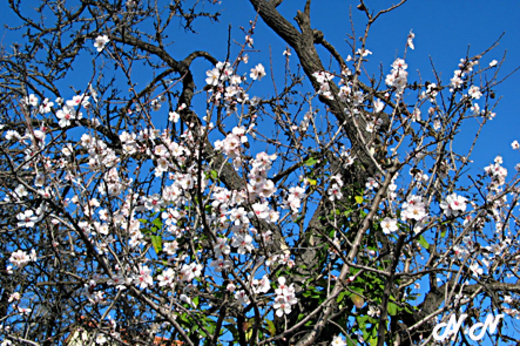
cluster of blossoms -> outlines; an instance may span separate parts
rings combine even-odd
[[[404,60],[398,57],[393,63],[391,72],[386,76],[385,83],[390,87],[395,88],[397,93],[400,94],[403,92],[407,84],[408,73],[406,70],[408,66]]]
[[[356,156],[351,155],[350,151],[349,150],[345,150],[340,153],[340,157],[343,159],[344,165],[345,168],[352,165],[355,162]]]
[[[398,226],[398,221],[399,220],[388,217],[385,217],[381,223],[381,225],[382,229],[385,234],[390,234],[395,232],[398,231],[399,227]]]
[[[415,195],[410,195],[402,206],[401,219],[405,221],[412,220],[416,221],[414,228],[414,232],[419,233],[427,219],[426,206],[422,197]]]
[[[468,61],[462,58],[459,64],[459,69],[454,71],[454,75],[450,82],[451,89],[449,90],[452,92],[462,87],[464,83],[464,79],[465,75],[473,71],[473,66],[474,66],[479,62],[477,61]]]
[[[89,104],[88,101],[89,96],[81,94],[83,95],[78,95],[74,96],[72,100],[67,101],[65,105],[61,109],[56,112],[56,115],[59,120],[60,127],[67,127],[71,125],[74,120],[78,120],[82,118],[82,113],[75,108],[81,105],[84,107],[88,107]]]
[[[478,261],[473,261],[469,263],[469,268],[472,274],[477,277],[483,274],[485,270],[491,269],[496,262],[501,260],[500,258],[507,247],[511,245],[512,241],[508,238],[505,238],[501,243],[484,246],[483,257]],[[457,259],[462,260],[467,258],[478,249],[472,237],[470,236],[464,236],[460,245],[454,245],[452,249],[453,253]],[[483,267],[479,266],[483,264]]]
[[[439,89],[436,83],[427,83],[426,86],[426,90],[422,91],[421,95],[421,99],[429,98],[430,102],[434,103],[435,101],[436,96],[438,95]],[[417,109],[419,108],[414,108]]]
[[[413,51],[415,48],[413,41],[414,37],[415,39],[415,34],[414,34],[411,29],[407,37],[407,46],[410,47]]]
[[[236,167],[240,165],[241,161],[242,147],[241,145],[248,142],[248,139],[246,135],[246,129],[243,127],[234,127],[232,132],[228,134],[224,140],[218,140],[214,143],[215,149],[221,151],[226,155],[232,159]]]
[[[261,80],[266,74],[265,69],[262,64],[258,64],[255,66],[256,67],[251,69],[250,78],[254,80]]]
[[[289,193],[285,200],[284,201],[284,205],[285,207],[289,207],[294,215],[298,213],[301,206],[301,201],[305,194],[305,188],[297,186],[296,186],[289,188]]]
[[[491,208],[493,219],[495,220],[497,231],[504,227],[501,220],[505,217],[501,213],[501,209],[507,207],[507,195],[503,194],[504,187],[508,173],[507,169],[502,166],[503,160],[501,156],[497,156],[494,161],[494,163],[484,168],[486,173],[491,179],[487,186],[488,190],[488,193],[486,197],[487,202],[491,204],[492,210]]]
[[[207,77],[206,80],[207,85],[213,87],[211,92],[215,92],[208,101],[214,101],[216,102],[222,100],[226,102],[226,109],[228,114],[236,110],[236,105],[248,102],[252,105],[254,105],[259,101],[255,98],[250,100],[248,95],[240,84],[246,79],[246,77],[235,74],[229,62],[218,62],[214,68],[206,72]],[[249,77],[253,80],[261,80],[266,74],[264,66],[262,64],[258,64],[253,68],[251,69]],[[247,57],[243,57],[241,60],[247,63]]]
[[[156,155],[156,160],[155,175],[160,176],[166,172],[172,170],[175,166],[175,164],[180,165],[184,164],[191,153],[190,149],[182,144],[172,141],[168,138],[164,138],[167,136],[163,136],[162,140],[162,144],[155,146],[154,151],[154,155]],[[189,175],[183,175],[181,181],[186,186],[193,185]]]
[[[364,112],[365,116],[366,126],[365,128],[368,133],[372,133],[380,128],[384,121],[378,114],[384,109],[386,105],[382,101],[378,99],[374,99],[372,106],[374,112]],[[363,96],[361,93],[358,98],[362,103]],[[353,110],[357,111],[357,107]]]
[[[344,339],[339,336],[335,336],[332,341],[331,346],[345,346],[347,345]]]
[[[136,153],[147,156],[156,162],[156,177],[168,172],[168,179],[174,183],[164,186],[161,194],[141,195],[128,190],[128,195],[122,205],[120,210],[115,210],[110,217],[112,223],[127,232],[130,238],[128,244],[132,249],[146,244],[142,230],[142,222],[135,217],[136,212],[160,213],[164,223],[163,231],[165,235],[179,236],[184,231],[179,228],[179,220],[187,215],[184,207],[186,203],[185,192],[197,185],[196,180],[195,168],[188,167],[183,171],[177,169],[173,172],[172,162],[183,164],[190,151],[183,145],[171,142],[166,132],[160,135],[157,130],[142,130],[138,134],[123,132],[120,136],[123,147],[124,154],[131,155]],[[85,134],[82,138],[82,144],[89,152],[89,166],[93,169],[100,167],[104,168],[103,183],[98,187],[100,194],[117,195],[122,195],[131,181],[123,181],[120,176],[116,167],[118,160],[111,156],[111,152],[102,141]],[[159,287],[172,286],[179,280],[188,284],[194,279],[200,276],[202,271],[202,266],[193,262],[186,263],[176,270],[169,268],[161,272],[157,277]],[[109,284],[121,289],[132,283],[140,288],[145,289],[154,285],[152,269],[140,263],[136,272],[128,277],[118,273],[109,280]],[[96,221],[92,222],[80,221],[79,225],[86,235],[90,237],[93,227],[101,238],[97,245],[98,249],[105,252],[111,241],[108,223]],[[91,218],[97,215],[101,221],[106,221],[109,215],[106,209],[98,210],[101,204],[92,198],[83,212]],[[164,242],[163,252],[172,257],[178,248],[177,241]],[[90,294],[92,303],[102,302],[102,291],[95,291],[95,294]],[[190,144],[190,136],[188,131],[182,135],[186,139],[185,144]],[[207,183],[207,179],[205,175],[201,181],[204,187]],[[88,292],[94,292],[95,285],[91,286]],[[184,300],[189,301],[187,295],[183,293]]]
[[[83,116],[82,112],[78,111],[75,107],[81,106],[86,108],[90,107],[89,96],[84,94],[76,95],[70,100],[65,101],[64,103],[62,98],[57,98],[55,102],[59,105],[63,105],[61,109],[56,110],[56,117],[58,118],[60,127],[64,128],[70,126],[74,120],[80,120]],[[22,105],[31,106],[35,108],[39,106],[38,110],[39,114],[45,114],[50,113],[54,104],[47,98],[39,105],[39,99],[34,94],[30,94],[29,96],[22,100]]]
[[[503,159],[499,156],[497,156],[494,161],[494,163],[484,168],[486,174],[492,178],[492,183],[489,187],[493,190],[498,191],[500,187],[504,184],[508,173],[507,169],[501,166]]]
[[[256,157],[251,163],[251,169],[248,175],[249,180],[248,189],[248,193],[250,194],[250,198],[258,196],[263,200],[267,199],[276,193],[276,187],[272,181],[267,178],[267,173],[271,167],[273,161],[276,160],[277,156],[276,154],[270,155],[264,152],[259,152]]]
[[[461,213],[465,212],[467,199],[464,197],[454,193],[449,195],[448,195],[444,201],[440,203],[440,207],[444,210],[444,214],[448,217],[452,216],[457,217]]]
[[[133,276],[134,284],[139,287],[139,288],[144,289],[148,287],[153,287],[154,284],[152,274],[151,276],[152,271],[146,265],[140,264],[139,263],[137,274],[136,272]]]
[[[266,293],[270,290],[271,286],[270,285],[270,281],[267,274],[265,274],[260,280],[256,279],[253,280],[251,284],[252,289],[255,294]]]
[[[380,315],[380,311],[379,307],[378,307],[371,305],[370,304],[367,314],[371,317],[379,317]]]
[[[239,79],[234,79],[233,69],[230,66],[230,62],[217,62],[216,67],[206,72],[207,77],[205,81],[208,85],[213,86],[217,86],[221,83],[227,81],[231,81],[231,84],[236,84],[236,82],[239,82]]]
[[[344,111],[349,114],[358,115],[359,111],[358,107],[361,106],[365,98],[363,92],[360,90],[353,91],[352,86],[350,81],[347,81],[343,86],[342,84],[337,95],[340,100],[349,103],[350,107]]]
[[[348,77],[353,73],[347,68],[343,68],[342,73],[343,79],[339,82],[340,88],[337,95],[338,99],[349,104],[344,110],[345,114],[357,118],[362,114],[364,117],[364,123],[366,123],[366,131],[371,133],[378,129],[383,123],[383,119],[377,115],[386,107],[385,103],[378,99],[375,99],[372,106],[374,112],[362,112],[363,104],[365,101],[365,96],[362,90],[352,87],[352,83]],[[313,76],[320,86],[318,94],[328,99],[334,99],[330,89],[330,83],[333,79],[334,75],[326,71],[320,71],[313,73]],[[356,54],[364,57],[372,53],[369,50],[365,49],[363,50],[359,50]],[[307,128],[308,121],[304,117],[304,122],[302,122],[301,128]],[[406,84],[406,80],[405,79],[403,89]]]
[[[81,138],[81,146],[88,151],[88,155],[89,159],[88,164],[91,170],[96,170],[102,168],[110,168],[119,161],[119,157],[116,155],[115,151],[107,146],[106,142],[93,136],[89,134],[84,134]]]
[[[248,305],[250,302],[249,296],[247,294],[245,290],[240,290],[235,293],[235,298],[239,304],[244,305]]]
[[[21,268],[23,267],[30,262],[34,262],[37,258],[36,253],[34,249],[32,249],[30,254],[27,254],[27,252],[20,250],[14,251],[9,259],[10,262],[17,267]]]
[[[233,247],[238,255],[245,255],[253,250],[255,246],[255,237],[262,237],[256,239],[258,244],[271,244],[271,231],[262,229],[260,235],[257,229],[251,227],[252,220],[261,220],[271,224],[279,219],[279,212],[270,209],[268,200],[276,191],[275,185],[266,175],[277,156],[268,154],[260,151],[253,160],[249,161],[250,167],[248,174],[247,190],[237,191],[231,191],[219,186],[214,186],[212,196],[212,211],[209,221],[218,230],[230,229],[232,233],[231,239],[223,237],[217,237],[213,246],[214,255],[210,265],[215,271],[219,273],[232,268],[233,263],[227,258]],[[232,159],[237,169],[242,161],[241,144],[247,142],[246,132],[243,127],[236,127],[221,141],[216,141],[215,148]],[[267,291],[270,284],[266,276],[261,281],[254,280],[250,287],[255,294]],[[249,298],[245,290],[240,290],[235,293],[236,299],[243,304],[249,304]],[[290,259],[284,254],[283,258],[273,258],[265,262],[268,266],[272,263],[286,264]],[[227,288],[235,292],[235,286],[233,285]]]
[[[335,76],[326,71],[319,71],[313,73],[313,76],[320,85],[320,90],[319,88],[318,94],[328,99],[332,99],[333,97],[331,92],[329,83],[334,77]]]
[[[266,273],[260,280],[254,279],[251,284],[252,293],[256,295],[263,293],[267,293],[271,288],[269,279]],[[230,283],[227,287],[227,290],[231,292],[235,292],[235,298],[240,305],[246,305],[250,303],[250,299],[245,290],[235,291],[236,287],[234,284]]]
[[[94,42],[94,47],[98,50],[96,51],[101,52],[105,47],[110,40],[107,35],[101,35],[97,36]]]
[[[17,213],[17,218],[19,221],[17,225],[19,226],[17,227],[25,227],[30,228],[34,227],[35,223],[36,223],[41,219],[41,215],[35,215],[34,211],[30,209],[28,209],[24,211],[18,214]]]
[[[366,184],[365,182],[365,188],[366,186],[367,190],[374,190],[378,188],[379,186],[379,184],[375,178],[371,177],[370,176],[367,180]]]
[[[276,311],[276,315],[281,318],[283,315],[287,315],[291,313],[291,306],[297,304],[297,299],[295,295],[294,283],[289,286],[286,285],[286,279],[283,277],[279,277],[278,282],[279,286],[275,291],[276,295],[275,299],[275,303],[273,307]]]
[[[39,100],[37,96],[33,94],[28,95],[30,96],[25,97],[21,100],[22,104],[28,106],[37,107],[39,102]]]
[[[194,263],[185,264],[177,271],[171,268],[167,268],[156,277],[159,287],[167,287],[174,288],[176,282],[188,283],[184,286],[183,293],[179,298],[183,301],[190,303],[191,301],[186,294],[191,288],[190,283],[195,279],[200,277],[202,272],[202,265]],[[115,286],[119,290],[124,290],[127,285],[133,284],[141,289],[145,289],[155,285],[151,269],[147,266],[141,263],[133,272],[128,268],[119,271],[107,281],[107,285]],[[95,289],[100,279],[100,275],[94,274],[92,278],[86,285],[85,294],[92,304],[105,304],[104,291]],[[122,272],[130,272],[130,275],[123,275]]]
[[[482,95],[482,92],[481,92],[479,87],[472,85],[468,90],[468,95],[473,99],[479,100]]]
[[[328,196],[329,200],[333,202],[336,200],[340,200],[343,196],[341,190],[343,186],[343,182],[340,176],[332,176],[330,180],[331,180],[331,183],[328,190]]]
[[[311,110],[304,115],[303,119],[298,127],[295,126],[295,129],[297,129],[302,133],[306,133],[309,127],[309,125],[313,116],[313,114]]]

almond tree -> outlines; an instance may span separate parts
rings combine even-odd
[[[518,252],[517,226],[518,176],[504,168],[501,156],[486,167],[471,167],[471,156],[481,128],[492,118],[501,62],[485,63],[491,49],[454,63],[453,78],[426,82],[409,80],[405,57],[414,49],[413,32],[403,39],[400,56],[375,80],[364,68],[371,54],[366,45],[371,27],[406,1],[378,10],[361,0],[356,8],[367,16],[363,37],[347,36],[352,51],[344,57],[312,23],[311,0],[307,1],[291,21],[278,12],[284,0],[251,0],[251,23],[242,37],[230,37],[228,56],[213,56],[201,48],[177,46],[167,35],[180,28],[180,34],[188,34],[200,20],[218,26],[219,11],[228,5],[210,1],[42,1],[38,8],[28,8],[19,1],[9,0],[10,11],[22,21],[23,42],[3,49],[0,61],[1,113],[1,292],[0,300],[2,345],[113,345],[153,345],[160,338],[167,344],[200,345],[416,345],[433,343],[433,328],[453,314],[467,313],[469,326],[482,320],[487,313],[507,315],[489,335],[492,344],[516,342],[509,331],[518,316]],[[262,21],[287,44],[286,60],[285,85],[278,86],[267,78],[273,71],[267,55],[252,55],[257,21]],[[479,123],[474,141],[465,152],[454,151],[453,144],[467,121]],[[445,343],[470,344],[470,338],[462,332],[446,337]],[[258,84],[271,91],[255,96]],[[332,67],[325,67],[323,59],[333,59]],[[295,58],[302,69],[290,69]],[[199,59],[208,66],[200,71]]]

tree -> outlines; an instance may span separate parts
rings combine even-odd
[[[34,8],[23,7],[20,1],[9,0],[10,9],[23,23],[24,42],[1,52],[1,122],[2,266],[0,302],[3,344],[40,345],[62,344],[79,330],[87,332],[87,344],[152,345],[158,339],[189,345],[409,345],[432,343],[436,324],[466,312],[468,325],[478,323],[487,313],[507,315],[489,335],[490,343],[517,342],[506,330],[518,315],[518,243],[517,234],[518,175],[509,178],[499,156],[480,173],[467,175],[475,142],[461,152],[455,144],[465,122],[477,120],[480,130],[492,117],[501,61],[485,65],[480,62],[492,48],[462,60],[450,80],[434,71],[435,81],[410,81],[405,60],[398,57],[377,79],[365,70],[370,53],[366,44],[372,25],[406,1],[378,10],[361,0],[356,8],[366,15],[366,27],[360,40],[353,32],[347,41],[352,50],[345,56],[327,40],[326,34],[312,25],[311,0],[307,1],[292,22],[281,14],[282,0],[249,0],[257,15],[244,30],[245,37],[228,37],[228,56],[214,56],[206,51],[177,45],[167,36],[180,27],[179,35],[194,32],[199,21],[208,20],[217,25],[222,5],[212,1],[42,1]],[[268,62],[248,64],[259,20],[287,44],[284,86],[266,86]],[[449,337],[461,346],[472,342],[462,331]],[[409,33],[401,57],[414,47],[414,33]],[[297,72],[288,60],[299,62]],[[253,96],[260,89],[266,94]]]

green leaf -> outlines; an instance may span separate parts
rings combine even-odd
[[[304,164],[310,167],[314,166],[318,161],[319,160],[313,157],[311,157],[305,161]]]
[[[346,291],[342,291],[338,296],[336,299],[338,304],[339,303],[343,300],[343,299],[347,292]]]
[[[353,295],[352,295],[351,299],[354,304],[358,309],[362,308],[364,304],[364,299],[360,296],[355,294]]]
[[[211,170],[209,173],[210,178],[216,181],[218,180],[218,174],[216,170]]]
[[[245,335],[246,341],[249,341],[251,339],[253,332],[253,328],[248,328],[248,330],[247,330]]]
[[[368,340],[369,336],[369,334],[367,330],[366,329],[366,325],[365,328],[361,330],[362,332],[363,338],[364,340]]]
[[[355,200],[357,204],[362,204],[364,200],[365,199],[361,196],[355,196]]]
[[[159,254],[162,250],[162,237],[160,236],[152,235],[150,236],[152,244],[156,253]]]
[[[159,217],[155,218],[152,223],[159,229],[162,228],[163,222],[162,223],[162,219],[159,215]]]
[[[276,330],[275,326],[273,322],[269,320],[266,321],[266,322],[268,326],[268,330],[271,335],[275,335],[276,334]]]
[[[419,239],[419,244],[424,248],[428,250],[430,245],[429,244],[424,237],[424,236],[421,235]]]
[[[313,186],[317,185],[317,180],[308,178],[307,181],[309,184],[309,185]]]
[[[388,305],[388,312],[390,316],[394,316],[396,315],[398,311],[398,307],[395,303],[389,302]]]

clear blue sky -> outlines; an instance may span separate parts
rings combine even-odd
[[[407,35],[411,29],[415,34],[415,50],[407,53],[411,81],[417,77],[419,70],[424,81],[432,78],[430,57],[444,81],[449,82],[460,59],[465,57],[469,48],[470,56],[480,53],[491,45],[504,33],[498,47],[481,60],[486,66],[493,58],[500,61],[507,50],[506,60],[501,71],[502,77],[520,65],[520,23],[518,16],[520,9],[520,1],[456,0],[410,0],[400,8],[381,17],[372,28],[367,47],[374,53],[370,57],[370,73],[378,74],[379,63],[387,74],[395,57],[402,57]],[[510,148],[512,140],[519,139],[520,116],[516,101],[520,90],[520,73],[516,73],[496,88],[497,99],[503,97],[495,110],[497,117],[487,125],[472,158],[477,166],[481,168],[491,163],[497,154],[501,154],[511,175],[515,163],[519,162],[520,156]],[[346,56],[349,50],[345,40],[351,31],[349,13],[351,5],[357,36],[362,34],[366,20],[363,13],[356,9],[357,1],[329,0],[325,1],[313,1],[311,20],[314,27],[323,31],[326,39],[334,44],[338,50]],[[249,27],[249,20],[256,18],[254,11],[248,1],[224,1],[221,6],[226,9],[221,18],[221,26],[198,26],[199,35],[190,35],[189,41],[178,40],[179,45],[187,43],[207,50],[221,59],[225,58],[227,43],[227,25],[232,23],[232,37],[243,43],[243,35],[238,26]],[[281,54],[286,46],[260,19],[254,37],[255,47],[260,53],[250,53],[250,64],[262,63],[269,66],[269,48],[271,47],[275,71],[283,67],[284,61]],[[279,9],[292,23],[297,9],[303,8],[304,1],[284,1]],[[381,9],[397,1],[378,1],[366,1],[369,8]],[[464,141],[472,141],[475,133],[470,129],[460,137]]]
[[[407,58],[411,80],[418,75],[414,72],[419,70],[424,80],[431,78],[430,56],[444,80],[451,78],[459,60],[465,56],[469,46],[470,56],[479,53],[494,43],[505,32],[499,46],[481,62],[486,64],[493,59],[500,60],[507,50],[507,58],[502,70],[503,76],[520,65],[520,22],[517,17],[520,12],[520,2],[511,0],[494,1],[482,0],[410,0],[400,8],[381,17],[372,28],[367,47],[374,53],[370,57],[369,72],[378,75],[379,63],[388,74],[390,65],[396,57],[402,56],[407,34],[411,29],[415,34],[415,50],[408,53]],[[208,51],[221,61],[226,57],[228,24],[232,24],[232,38],[242,43],[244,35],[239,27],[249,28],[249,20],[255,20],[255,13],[248,1],[223,0],[220,6],[208,6],[208,8],[222,8],[221,24],[211,25],[206,21],[201,21],[195,27],[199,34],[182,34],[182,29],[169,35],[176,41],[169,50],[174,57],[183,59],[191,47]],[[520,91],[520,73],[514,75],[496,88],[496,94],[503,97],[496,109],[497,117],[486,126],[473,159],[480,168],[492,161],[495,155],[500,153],[505,159],[505,166],[512,170],[519,157],[509,146],[512,141],[520,138],[517,128],[520,124],[516,100]],[[314,27],[323,31],[327,40],[333,43],[342,54],[347,55],[349,50],[345,40],[351,32],[349,13],[351,7],[357,36],[361,35],[366,21],[364,14],[356,9],[357,1],[328,0],[313,2],[311,18]],[[286,45],[259,19],[254,38],[256,53],[250,53],[250,65],[260,62],[269,67],[269,48],[272,50],[274,72],[283,67],[285,61],[281,55]],[[304,1],[287,0],[278,8],[292,23],[297,10],[303,7]],[[9,47],[13,41],[18,39],[19,35],[1,30],[0,43],[5,47]],[[366,1],[369,9],[379,10],[398,1]],[[3,10],[0,14],[0,24],[18,25],[9,11]],[[211,67],[203,60],[195,62],[201,69],[198,86],[203,87],[204,71]],[[27,7],[40,2],[35,0],[23,0]],[[473,131],[468,131],[466,135],[468,141],[473,139]],[[1,8],[7,8],[7,0],[0,0]]]

